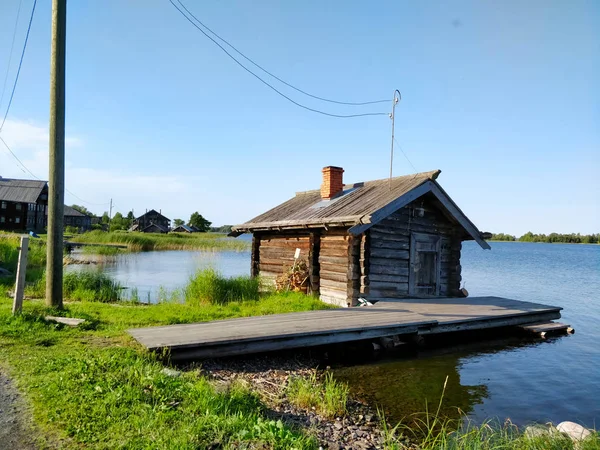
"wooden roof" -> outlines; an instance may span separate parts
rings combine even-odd
[[[141,220],[140,219],[147,215],[155,216],[159,216],[164,219],[170,221],[170,219],[153,209],[151,209],[144,214],[135,219],[137,220]]]
[[[62,214],[66,217],[68,216],[81,217],[90,217],[86,214],[84,214],[67,205],[64,205],[64,214]],[[48,209],[49,208],[45,207],[45,215],[48,216]]]
[[[483,247],[489,249],[489,245],[482,239],[481,233],[450,198],[436,181],[441,170],[426,172],[392,178],[345,185],[342,194],[330,200],[323,200],[319,190],[296,193],[296,196],[247,222],[233,227],[230,235],[237,236],[243,233],[268,230],[339,227],[348,227],[350,233],[358,235],[407,204],[424,195],[430,193],[438,199],[447,215],[462,225],[468,235]]]
[[[4,178],[0,177],[0,200],[5,201],[24,203],[36,203],[39,197],[47,186],[47,182],[38,180],[25,180]]]

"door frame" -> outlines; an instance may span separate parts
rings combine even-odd
[[[442,240],[441,236],[436,234],[411,232],[410,239],[409,272],[409,287],[408,292],[409,296],[422,297],[439,297],[441,288],[441,244]],[[415,292],[416,288],[416,277],[415,266],[417,262],[417,242],[425,242],[435,245],[435,266],[434,270],[435,274],[435,287],[434,294],[428,295],[420,295]]]

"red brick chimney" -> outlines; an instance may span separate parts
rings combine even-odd
[[[322,169],[323,177],[323,181],[321,187],[321,197],[324,199],[330,199],[340,194],[343,190],[343,173],[344,171],[342,167],[328,166]]]

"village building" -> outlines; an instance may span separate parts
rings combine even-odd
[[[183,233],[183,232],[188,233],[192,233],[199,232],[199,229],[194,226],[187,225],[183,224],[170,231],[174,232]]]
[[[244,233],[252,233],[251,274],[274,283],[276,278],[294,264],[297,250],[308,265],[309,276],[306,282],[311,292],[318,294],[323,301],[343,306],[355,306],[361,298],[374,301],[384,298],[461,297],[461,246],[463,241],[474,240],[484,249],[490,249],[481,232],[465,215],[437,182],[440,170],[386,179],[352,184],[343,184],[343,168],[330,166],[323,169],[323,181],[320,189],[306,192],[298,192],[295,197],[243,224],[233,227],[231,235],[238,236]]]
[[[81,212],[69,206],[65,205],[64,208],[64,225],[65,227],[69,226],[78,228],[80,232],[88,231],[91,230],[92,224],[92,217]],[[45,213],[46,219],[46,226],[47,224],[47,217],[48,213],[47,208]]]
[[[168,233],[170,229],[170,219],[162,215],[160,211],[158,212],[152,209],[134,220],[132,225],[128,231],[137,231],[149,233]]]
[[[30,180],[12,179],[0,177],[0,230],[13,231],[33,230],[41,233],[46,225],[45,211],[48,199],[48,187],[47,182],[38,180]]]

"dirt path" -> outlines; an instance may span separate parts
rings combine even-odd
[[[34,450],[37,448],[34,441],[34,437],[29,424],[30,418],[24,403],[18,391],[13,385],[11,381],[5,373],[0,368],[0,450]]]

